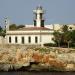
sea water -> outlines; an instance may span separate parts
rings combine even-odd
[[[24,72],[21,71],[17,72],[0,72],[0,75],[75,75],[75,72]]]

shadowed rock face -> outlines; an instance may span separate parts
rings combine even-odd
[[[33,67],[36,71],[36,69],[41,69],[45,68],[43,69],[47,68],[45,69],[50,68],[48,69],[52,68],[56,68],[54,69],[58,70],[56,69],[61,70],[59,69],[63,70],[61,69],[68,70],[75,70],[74,66],[75,66],[74,64],[75,60],[74,61],[75,57],[74,54],[75,56],[74,50],[73,53],[68,53],[70,52],[66,53],[63,53],[66,51],[62,52],[63,51],[59,52],[61,50],[54,48],[56,49],[52,48],[30,48],[32,49],[28,48],[19,48],[21,49],[12,48],[14,49],[10,48],[6,48],[8,49],[0,50],[0,70],[9,71],[7,70],[11,70],[15,69],[14,70],[21,69],[25,70],[24,69],[26,70],[26,65],[29,70],[29,66],[31,71],[32,69],[33,71]],[[35,66],[32,66],[33,65]]]

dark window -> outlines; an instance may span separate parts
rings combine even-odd
[[[9,43],[11,43],[11,37],[9,37]]]
[[[22,44],[24,44],[24,37],[22,37]]]
[[[15,43],[17,43],[17,37],[15,37]]]
[[[35,43],[39,42],[38,41],[38,38],[36,36],[35,38]]]
[[[31,37],[28,37],[28,42],[31,43]]]
[[[40,19],[42,19],[42,13],[40,13]]]
[[[69,27],[69,29],[72,29],[72,27]]]
[[[44,20],[41,20],[41,27],[44,27]]]
[[[36,26],[36,20],[34,20],[34,26]]]
[[[54,38],[50,39],[54,41]]]

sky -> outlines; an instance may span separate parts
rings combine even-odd
[[[14,23],[18,25],[23,24],[33,24],[33,17],[34,13],[33,15],[33,10],[36,9],[37,6],[40,5],[42,6],[45,11],[44,18],[45,16],[45,24],[57,24],[55,23],[59,24],[57,23],[62,24],[70,24],[74,23],[75,25],[75,0],[0,0],[0,26],[3,26],[1,27],[5,26],[4,22],[4,18],[7,17],[9,18],[10,22],[10,23]]]

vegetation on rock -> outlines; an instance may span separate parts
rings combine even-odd
[[[75,47],[75,30],[68,30],[68,26],[66,25],[65,24],[62,28],[62,32],[56,31],[52,34],[54,34],[54,39],[53,39],[56,44],[59,44],[56,46],[63,47],[69,47],[67,48],[71,47]]]

